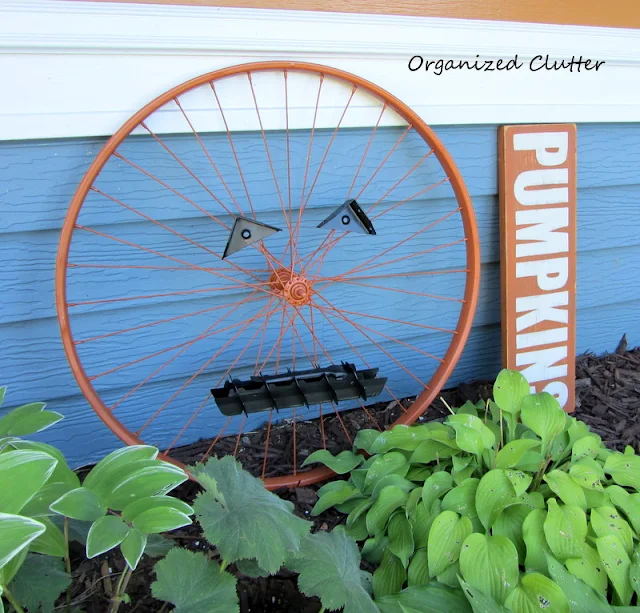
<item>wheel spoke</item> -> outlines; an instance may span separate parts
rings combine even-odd
[[[226,421],[222,428],[212,442],[205,453],[203,455],[201,462],[205,462],[211,453],[213,449],[224,433],[232,420],[231,415]]]
[[[165,451],[166,455],[173,449],[176,444],[180,439],[184,433],[193,422],[200,413],[204,407],[212,397],[211,394],[207,394],[204,400],[198,407],[194,412],[189,419],[169,445],[169,447]]]
[[[465,301],[461,299],[426,293],[408,290],[400,288],[394,288],[354,281],[353,278],[345,278],[343,279],[337,279],[336,282],[365,287],[378,290],[394,292],[417,296],[425,298],[430,298],[445,301],[464,303]]]

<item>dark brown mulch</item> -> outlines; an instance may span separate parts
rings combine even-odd
[[[622,450],[627,445],[632,445],[640,453],[640,348],[628,351],[623,338],[616,352],[599,357],[591,354],[579,356],[576,361],[576,416],[586,422],[610,447]],[[282,573],[274,577],[255,579],[240,577],[238,590],[242,613],[317,613],[321,607],[318,601],[299,595],[294,575]],[[108,610],[109,600],[124,564],[120,554],[108,554],[92,561],[83,560],[82,551],[77,548],[72,601],[86,613],[103,613]],[[132,602],[119,608],[121,613],[158,613],[170,610],[151,597],[150,586],[154,579],[153,568],[155,560],[144,558],[131,580],[128,591]],[[278,492],[282,497],[294,502],[296,514],[313,521],[313,530],[329,530],[344,520],[343,516],[332,510],[327,511],[318,518],[310,518],[310,512],[318,498],[315,493],[319,485]],[[283,474],[291,471],[291,426],[285,425],[280,428],[272,428],[269,446],[270,457],[282,464],[269,475]],[[492,396],[492,382],[478,381],[442,392],[441,396],[450,407]],[[243,453],[245,468],[256,475],[261,475],[265,436],[264,429],[243,436],[241,444],[248,453]],[[196,525],[173,532],[169,537],[178,545],[194,550],[205,551],[215,558],[215,550],[207,544]],[[297,423],[297,447],[302,459],[305,447],[318,449],[319,425],[310,421]],[[345,435],[336,417],[331,415],[324,420],[328,449],[335,451],[345,448]],[[394,421],[402,409],[395,403],[369,406],[370,415],[383,427]],[[340,414],[350,432],[372,427],[372,423],[362,410]],[[210,442],[204,441],[181,449],[181,460],[188,462],[197,458]],[[179,487],[173,494],[189,502],[199,493],[196,484],[188,482]],[[439,399],[425,414],[424,421],[438,419],[449,413]],[[232,453],[236,443],[236,436],[219,441],[220,450]]]

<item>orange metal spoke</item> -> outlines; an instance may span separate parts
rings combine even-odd
[[[67,267],[72,268],[110,269],[140,269],[166,271],[170,270],[189,271],[197,270],[196,271],[216,272],[229,271],[228,267],[219,268],[215,267],[210,267],[196,268],[184,266],[174,266],[176,267],[166,266],[136,265],[117,265],[95,264],[83,264],[69,263]],[[242,269],[248,272],[259,274],[264,274],[269,271],[262,269]]]
[[[337,408],[337,407],[333,401],[330,402],[333,408],[337,418],[348,440],[350,445],[354,444],[353,443],[352,437],[350,435],[341,417]]]
[[[205,462],[211,453],[213,449],[217,443],[223,435],[230,423],[232,419],[231,415],[226,421],[224,425],[212,442],[203,456],[200,462]]]
[[[283,327],[278,338],[273,345],[269,353],[264,360],[261,365],[259,372],[263,370],[277,346],[279,352],[280,351],[280,347],[285,334],[293,324],[295,320],[295,314],[287,326]],[[286,313],[286,305],[282,307],[284,313]],[[276,363],[276,373],[278,366]]]
[[[182,436],[187,429],[199,414],[202,410],[208,401],[212,398],[211,394],[207,394],[204,401],[203,401],[192,415],[170,444],[170,446],[165,450],[165,454],[168,454]]]
[[[318,364],[317,350],[315,341],[316,337],[315,327],[313,313],[313,309],[310,303],[309,306],[308,304],[310,316],[311,331],[313,342],[313,349],[314,359],[313,363],[316,367]]]
[[[291,231],[293,220],[292,198],[291,189],[291,175],[290,152],[289,116],[288,83],[288,73],[285,68],[284,73],[285,105],[286,135],[287,157],[287,173],[288,195],[288,213],[289,211],[288,225],[289,231]],[[293,247],[291,247],[290,254],[290,265],[292,269],[294,265],[293,258]],[[281,259],[284,263],[285,254],[284,253]]]
[[[295,406],[292,410],[292,445],[293,467],[293,471],[294,477],[297,473],[297,460],[296,437],[296,410]]]
[[[281,341],[284,335],[284,322],[287,312],[287,305],[283,302],[282,316],[281,325],[280,327],[281,335],[277,341],[276,340],[277,346],[276,358],[275,369],[275,374],[278,374],[279,364],[280,360],[281,346]]]
[[[157,320],[153,322],[132,327],[79,340],[73,342],[75,345],[79,345],[114,336],[129,332],[134,331],[177,320],[219,310],[224,308],[228,308],[233,305],[228,303],[226,304],[217,306],[161,320]],[[259,297],[247,301],[243,301],[243,304],[257,301],[263,299],[263,297]]]
[[[319,415],[320,425],[321,437],[323,448],[324,449],[326,449],[326,440],[324,426],[324,419],[322,407],[322,403],[319,406]]]
[[[438,182],[426,187],[410,197],[400,201],[387,209],[370,218],[372,222],[373,221],[395,209],[409,201],[410,201],[422,195],[427,192],[432,190],[450,180],[449,177],[445,177],[445,178]],[[379,203],[373,203],[375,204],[368,210],[372,210]],[[380,202],[381,200],[377,201]]]
[[[238,452],[240,442],[244,426],[247,418],[247,414],[244,414],[241,422],[239,431],[237,435],[236,441],[234,449],[233,456],[236,457]]]
[[[264,450],[264,454],[262,470],[262,479],[264,480],[265,476],[268,456],[269,443],[271,430],[272,420],[272,413],[274,412],[270,409],[268,419],[266,435]]]
[[[414,271],[398,273],[393,273],[373,275],[361,275],[349,276],[349,280],[359,280],[382,279],[397,277],[429,276],[433,276],[449,274],[462,273],[466,274],[469,273],[469,269],[444,269],[446,270],[434,271]],[[319,277],[316,282],[319,283],[325,283],[329,284],[337,281],[332,277]],[[341,278],[340,281],[345,283],[345,279]]]
[[[360,398],[359,400],[359,404],[360,404],[362,409],[368,417],[370,420],[379,431],[383,431],[382,430],[378,423],[368,410]]]
[[[455,298],[432,294],[408,290],[398,288],[394,288],[371,284],[354,281],[352,278],[347,278],[343,279],[338,279],[336,283],[345,283],[379,290],[395,292],[418,296],[427,298],[431,298],[444,301],[449,301],[461,303],[465,302],[464,300]]]

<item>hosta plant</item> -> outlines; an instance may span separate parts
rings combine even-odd
[[[635,610],[640,592],[640,459],[630,447],[623,453],[607,450],[600,438],[583,423],[567,415],[549,393],[531,393],[527,381],[516,371],[502,370],[494,386],[494,401],[463,404],[443,421],[411,426],[398,426],[387,432],[362,430],[354,441],[355,450],[334,457],[323,450],[309,457],[307,463],[322,462],[344,477],[322,486],[313,515],[332,507],[346,514],[346,532],[362,543],[362,556],[378,567],[373,574],[373,588],[378,608],[384,613],[456,611],[528,613],[543,610],[552,613],[606,613]]]
[[[0,591],[13,610],[46,613],[52,610],[59,595],[70,586],[71,570],[69,541],[76,536],[84,542],[87,557],[92,558],[118,547],[126,560],[126,570],[121,574],[110,609],[115,612],[125,597],[126,584],[145,550],[149,551],[149,536],[191,524],[192,507],[166,494],[188,478],[186,473],[173,465],[157,459],[158,449],[146,446],[131,446],[111,453],[96,465],[82,482],[68,466],[62,453],[53,446],[20,438],[41,431],[61,420],[62,414],[45,410],[45,403],[31,403],[8,412],[0,418]],[[0,405],[6,389],[0,388]],[[0,598],[0,613],[4,606]]]

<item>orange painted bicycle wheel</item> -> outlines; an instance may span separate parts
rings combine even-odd
[[[321,436],[316,448],[349,449],[356,433],[346,426],[339,409],[362,412],[373,428],[381,429],[368,405],[375,401],[414,398],[394,423],[411,424],[425,411],[450,376],[468,337],[477,301],[480,271],[479,241],[472,204],[459,171],[442,143],[419,116],[394,96],[362,78],[331,67],[299,62],[276,61],[237,65],[200,76],[165,92],[132,116],[104,145],[75,192],[62,230],[56,266],[56,303],[64,349],[79,387],[100,418],[125,444],[155,444],[173,462],[179,447],[202,440],[199,461],[217,453],[226,436],[239,460],[248,457],[244,436],[259,426],[267,426],[261,471],[268,489],[312,484],[331,476],[329,469],[300,466],[314,449],[296,445],[299,425],[313,419]],[[289,432],[287,468],[281,470],[269,456],[270,437],[283,419]],[[326,386],[313,403],[300,384],[310,370]],[[245,404],[237,384],[257,387],[271,405]],[[367,395],[361,373],[378,373],[376,396]],[[345,402],[328,382],[338,370],[348,392]],[[240,408],[224,409],[221,399],[227,393]],[[330,423],[340,427],[339,440],[324,427]],[[278,404],[293,396],[303,399],[285,407]]]

